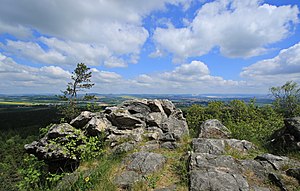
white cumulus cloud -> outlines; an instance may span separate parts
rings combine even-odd
[[[2,91],[2,93],[51,93],[61,91],[57,88],[63,88],[67,82],[70,77],[70,72],[66,71],[59,67],[55,66],[46,66],[39,68],[21,65],[17,63],[12,59],[3,55],[0,52],[0,88]]]
[[[30,0],[25,1],[13,0],[2,0],[0,8],[0,34],[11,34],[22,40],[29,39],[30,41],[35,38],[33,34],[36,31],[45,37],[38,39],[44,41],[47,45],[50,51],[43,50],[34,42],[10,42],[5,49],[7,55],[18,52],[17,48],[21,48],[20,55],[27,58],[32,58],[36,61],[44,63],[51,63],[60,62],[64,64],[68,63],[76,59],[75,63],[87,60],[91,65],[104,64],[109,67],[123,67],[131,62],[136,63],[142,47],[149,36],[148,32],[143,25],[143,19],[154,10],[164,10],[167,4],[171,4],[187,8],[192,1],[180,0],[124,0],[120,1],[110,0],[99,1],[89,0],[84,1],[76,0],[67,0],[63,1],[57,0],[46,0],[42,1]],[[125,55],[133,59],[127,60],[123,60],[119,58]],[[31,50],[24,50],[26,44]],[[39,55],[33,55],[34,50]],[[112,63],[113,59],[118,62]]]
[[[218,0],[204,4],[198,11],[192,22],[186,27],[180,28],[157,28],[153,37],[159,49],[166,50],[174,55],[174,61],[181,61],[188,57],[199,56],[206,54],[215,47],[219,47],[222,54],[228,57],[250,57],[262,54],[268,50],[266,46],[279,41],[287,37],[290,33],[294,24],[298,23],[298,17],[299,11],[297,6],[275,6],[267,4],[263,4],[261,0]]]
[[[22,65],[17,63],[11,58],[4,55],[0,53],[0,85],[1,93],[60,93],[60,91],[65,89],[68,82],[71,82],[71,72],[65,70],[60,67],[56,66],[44,66],[39,68]],[[95,68],[91,68],[92,74],[92,81],[96,85],[92,88],[99,91],[105,93],[103,90],[110,91],[112,90],[114,86],[119,87],[124,85],[124,83],[128,83],[118,74],[113,72],[105,71],[101,71]]]
[[[250,81],[253,81],[257,83],[265,83],[269,85],[275,85],[282,84],[289,80],[293,80],[300,83],[300,42],[286,49],[281,50],[277,56],[273,58],[263,60],[244,68],[240,75]]]
[[[174,70],[160,73],[151,74],[142,74],[130,82],[138,87],[145,87],[148,93],[154,92],[167,93],[187,93],[221,93],[229,89],[233,91],[238,91],[239,87],[245,84],[245,81],[240,81],[226,80],[219,76],[215,76],[211,75],[209,69],[207,65],[200,61],[193,61],[187,64],[183,64],[175,68]]]

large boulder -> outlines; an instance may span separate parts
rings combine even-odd
[[[85,130],[85,134],[89,136],[95,136],[99,135],[104,132],[108,130],[112,125],[111,122],[104,117],[97,115],[93,117],[90,120],[83,128]]]
[[[41,160],[43,160],[50,165],[49,166],[51,172],[55,172],[58,170],[62,169],[65,171],[70,171],[74,170],[77,166],[79,161],[80,153],[77,149],[79,146],[85,144],[83,139],[84,135],[82,131],[77,129],[66,123],[56,124],[52,125],[50,129],[46,135],[38,141],[35,141],[30,144],[24,145],[25,149],[28,153],[33,154]],[[75,143],[71,147],[71,143]]]
[[[231,133],[219,120],[215,119],[209,119],[211,120],[207,120],[201,124],[199,131],[199,138],[222,138],[227,139],[225,138],[230,138],[231,134]]]
[[[66,123],[61,123],[63,124],[56,124],[52,125],[50,129],[46,135],[41,139],[39,141],[35,141],[30,144],[25,144],[25,148],[28,153],[34,154],[40,159],[44,160],[48,160],[55,159],[53,160],[62,159],[74,159],[74,156],[71,156],[69,152],[67,152],[67,148],[62,145],[64,145],[69,142],[73,140],[74,140],[80,136],[83,136],[82,132],[76,129],[70,125]]]
[[[70,123],[73,127],[78,128],[83,128],[89,120],[91,120],[94,115],[95,117],[95,114],[91,112],[87,111],[82,111],[84,112],[80,112],[82,113],[74,119],[73,120],[72,119]]]
[[[271,147],[275,150],[279,150],[277,151],[283,150],[296,151],[300,151],[300,117],[295,117],[293,118],[289,118],[284,120],[285,127],[282,128],[278,130],[271,136],[271,142],[270,140]]]

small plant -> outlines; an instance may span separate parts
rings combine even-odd
[[[148,191],[149,189],[146,183],[144,182],[146,181],[140,180],[142,181],[138,181],[133,184],[130,190],[133,191]]]
[[[46,178],[47,185],[46,186],[47,188],[51,188],[57,185],[58,182],[66,175],[67,175],[66,173],[58,174],[56,174],[48,173],[48,176]]]
[[[182,158],[181,159],[177,161],[173,164],[172,169],[173,170],[175,174],[177,174],[180,179],[180,180],[179,184],[183,186],[188,186],[189,180],[188,164],[188,160],[186,160]]]
[[[45,127],[40,128],[39,131],[39,137],[41,138],[45,136],[53,125],[52,123],[50,124]]]
[[[94,136],[95,137],[91,137],[87,138],[84,148],[81,154],[81,159],[84,161],[86,161],[97,158],[97,157],[102,156],[104,152],[103,148],[104,146],[104,142],[102,137]]]
[[[146,180],[148,184],[147,183],[148,187],[149,187],[153,189],[156,188],[158,180],[159,180],[159,176],[158,176],[154,174],[152,175],[146,176],[145,179]]]
[[[43,187],[44,183],[45,183],[46,175],[45,167],[46,167],[45,163],[43,161],[39,161],[34,155],[27,155],[24,159],[24,163],[27,167],[28,168],[23,168],[19,170],[19,172],[23,178],[17,185],[17,186],[19,189],[20,190],[36,190],[42,187]]]

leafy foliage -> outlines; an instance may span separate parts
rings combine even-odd
[[[267,105],[262,107],[255,106],[255,101],[254,99],[248,104],[239,100],[233,100],[227,104],[218,101],[210,102],[207,107],[202,106],[198,105],[194,105],[189,108],[187,112],[187,120],[190,130],[191,135],[195,137],[199,134],[199,128],[202,123],[206,120],[211,119],[217,119],[221,121],[226,127],[230,129],[232,133],[234,138],[240,139],[244,139],[255,143],[259,145],[264,145],[272,133],[283,126],[283,119],[282,115],[278,114],[272,107]]]
[[[292,81],[287,81],[284,85],[270,88],[271,93],[272,93],[275,98],[275,100],[274,105],[276,110],[281,113],[286,117],[294,117],[298,115],[300,115],[300,88],[296,83]]]
[[[28,167],[27,168],[23,168],[19,170],[19,172],[23,178],[22,179],[18,184],[17,187],[18,185],[19,190],[37,190],[43,186],[46,178],[45,164],[43,161],[39,161],[34,155],[27,155],[24,159],[24,165]]]

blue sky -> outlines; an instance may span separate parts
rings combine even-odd
[[[281,85],[290,80],[300,83],[300,37],[299,16],[300,2],[296,0],[216,0],[107,0],[102,1],[88,0],[84,1],[74,0],[47,0],[43,1],[33,0],[22,1],[16,0],[0,0],[0,94],[58,93],[65,88],[77,63],[83,62],[89,66],[93,73],[92,81],[96,84],[91,91],[98,93],[189,93],[197,94],[220,93],[246,93],[259,94],[268,93],[269,87]]]

